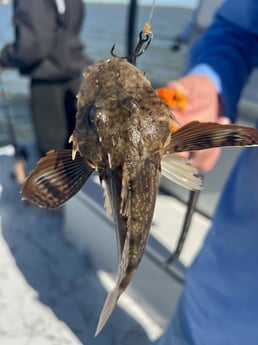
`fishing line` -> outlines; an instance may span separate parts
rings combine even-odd
[[[150,9],[149,19],[145,25],[146,25],[148,22],[150,26],[150,24],[152,19],[155,6],[155,0],[152,1],[151,11]]]
[[[148,21],[146,22],[144,26],[142,31],[145,36],[150,35],[152,40],[153,36],[153,33],[150,31],[152,18],[153,16],[155,5],[155,0],[152,1],[152,5],[151,7]]]

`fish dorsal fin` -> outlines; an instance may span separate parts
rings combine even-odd
[[[193,151],[217,147],[234,146],[254,146],[258,145],[258,130],[254,128],[244,126],[221,124],[210,122],[205,123],[194,121],[183,126],[171,134],[171,140],[169,144],[166,148],[166,152],[170,153],[188,151]]]
[[[46,156],[39,160],[36,168],[32,171],[22,187],[22,198],[41,207],[48,208],[55,208],[61,205],[79,191],[92,173],[93,169],[87,165],[81,156],[78,153],[73,161],[72,156],[72,150],[50,150]]]
[[[164,157],[161,162],[161,172],[163,176],[185,188],[192,190],[202,190],[202,180],[198,173],[198,170],[192,166],[188,160],[175,154],[173,154]]]

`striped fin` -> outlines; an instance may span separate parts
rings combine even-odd
[[[204,123],[196,121],[193,121],[177,130],[171,134],[171,140],[169,144],[165,149],[166,153],[202,150],[216,147],[233,146],[258,146],[258,130],[254,128],[242,126],[221,124],[210,122]]]
[[[93,169],[87,165],[81,156],[78,153],[73,161],[72,156],[72,150],[50,150],[46,156],[39,160],[36,169],[32,171],[22,187],[22,200],[26,200],[41,207],[48,208],[55,208],[61,205],[78,192],[85,183],[91,174]]]

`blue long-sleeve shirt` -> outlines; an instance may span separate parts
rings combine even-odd
[[[189,57],[187,68],[188,71],[196,66],[202,64],[208,64],[218,75],[221,82],[221,89],[220,94],[224,110],[224,115],[230,117],[234,122],[237,111],[237,105],[241,92],[247,81],[250,74],[254,68],[258,66],[258,0],[226,0],[217,12],[212,24],[192,47]]]
[[[187,272],[185,283],[177,311],[169,326],[157,345],[258,345],[258,215],[257,209],[258,201],[258,182],[257,175],[258,169],[257,148],[246,148],[242,153],[227,182],[213,218],[213,222],[204,244],[193,263]],[[226,0],[218,12],[212,25],[191,50],[188,69],[201,67],[204,75],[213,78],[209,68],[219,77],[221,85],[221,96],[225,112],[234,119],[236,107],[242,89],[252,69],[257,65],[258,47],[258,0]],[[205,72],[204,66],[209,67]]]

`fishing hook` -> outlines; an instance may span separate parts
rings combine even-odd
[[[139,40],[137,44],[135,49],[131,55],[132,56],[127,57],[123,57],[121,58],[125,58],[134,65],[136,64],[136,59],[144,53],[149,46],[153,37],[153,35],[151,31],[145,32],[143,29],[139,34]],[[113,45],[110,52],[113,58],[114,57],[118,57],[119,56],[114,53],[115,47],[115,45]]]
[[[135,65],[136,63],[136,59],[144,53],[149,46],[152,40],[153,36],[152,32],[150,31],[146,33],[142,30],[139,34],[139,40],[134,51],[130,57],[128,57],[128,61]]]
[[[139,40],[131,57],[131,61],[133,65],[135,65],[136,59],[144,53],[145,51],[149,46],[152,40],[153,36],[152,32],[150,30],[148,33],[144,33],[144,31],[141,31],[139,35]]]
[[[121,57],[114,53],[115,48],[115,44],[114,44],[111,49],[110,52],[111,56],[114,57],[126,58],[128,57]]]

